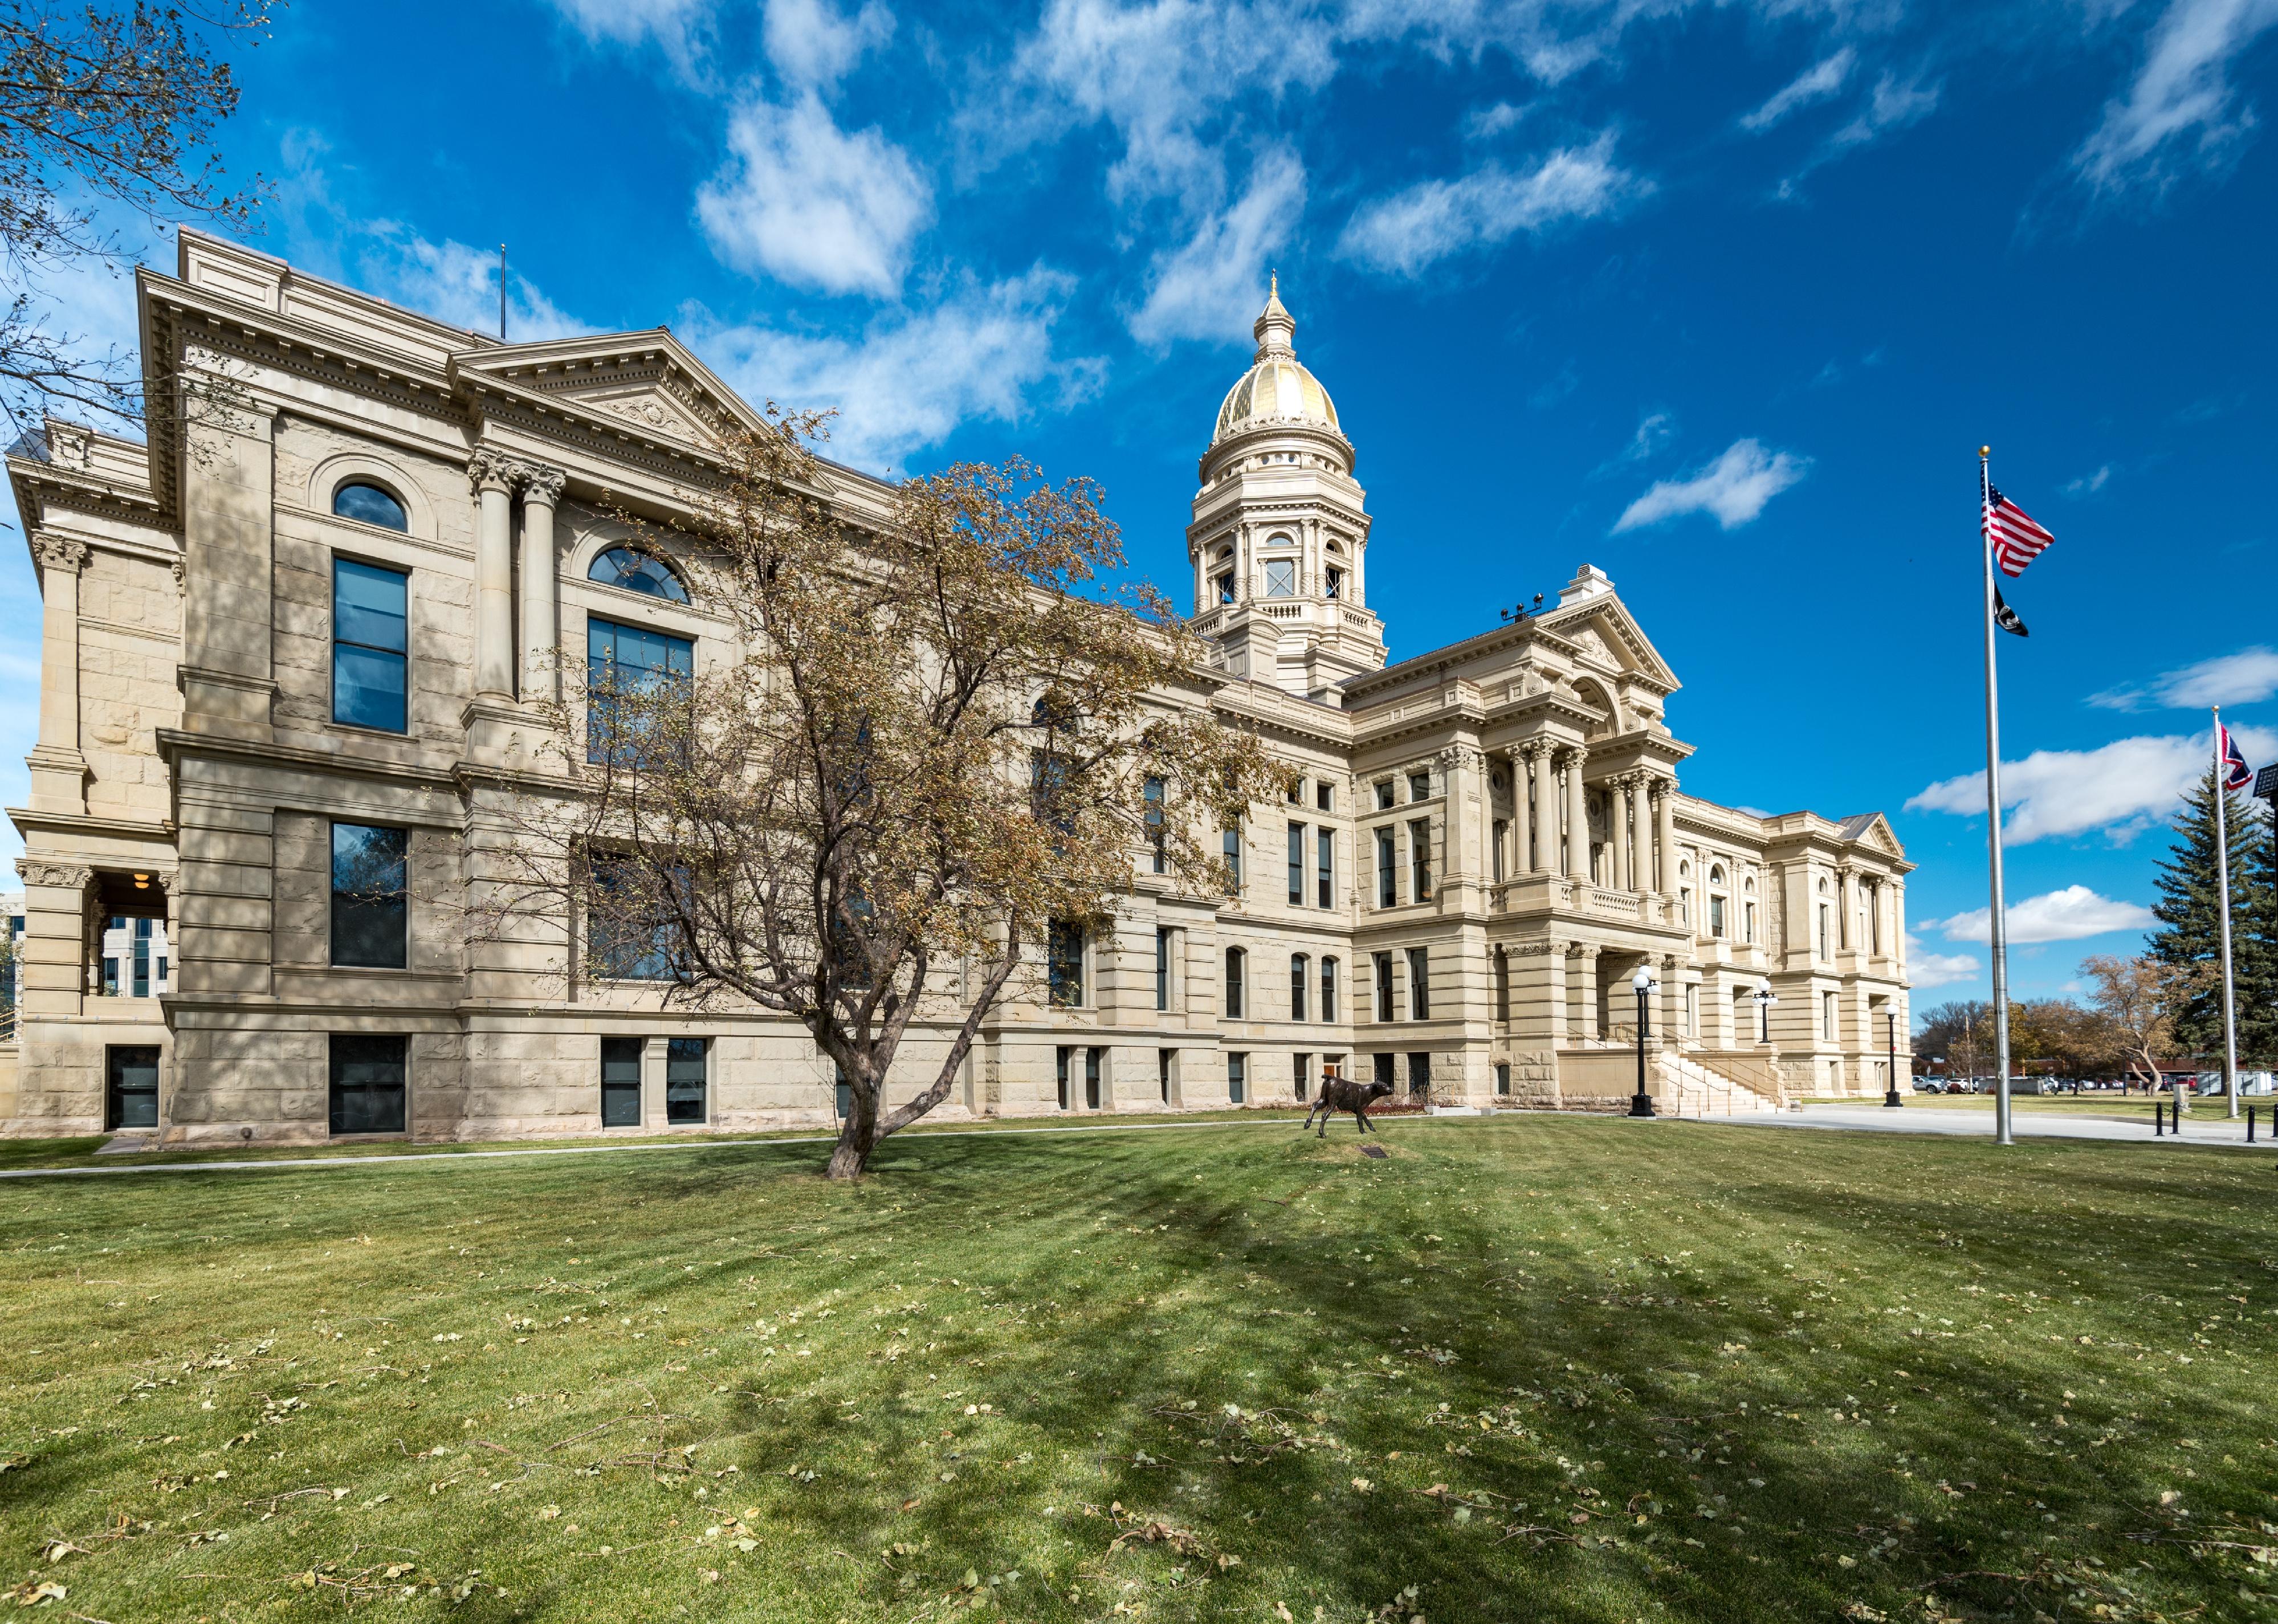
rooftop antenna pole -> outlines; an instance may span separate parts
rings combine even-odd
[[[507,245],[501,241],[499,250],[500,301],[499,330],[501,343],[504,344],[507,339]]]

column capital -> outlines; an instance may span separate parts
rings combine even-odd
[[[539,501],[549,506],[557,504],[566,482],[566,475],[563,470],[542,464],[524,462],[516,465],[516,473],[526,500]]]
[[[92,882],[93,871],[86,865],[19,859],[16,865],[18,875],[26,886],[43,886],[83,889]]]
[[[510,493],[516,481],[516,474],[523,465],[501,453],[487,447],[476,449],[470,458],[467,469],[470,484],[477,495],[493,491]]]
[[[61,569],[75,575],[85,568],[91,555],[88,545],[81,540],[39,531],[32,538],[32,552],[42,570]]]

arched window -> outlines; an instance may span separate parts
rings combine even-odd
[[[404,506],[394,494],[372,483],[352,480],[339,486],[333,494],[333,515],[401,532],[408,532],[408,515]]]
[[[1334,957],[1325,957],[1320,962],[1320,993],[1319,1020],[1334,1023],[1338,1018],[1338,1002],[1339,962]]]
[[[1242,1019],[1245,1014],[1244,980],[1246,954],[1241,948],[1228,948],[1225,955],[1226,986],[1225,992],[1225,1012],[1227,1018]]]
[[[592,581],[684,605],[689,600],[684,584],[670,568],[654,556],[622,546],[608,549],[596,558],[588,572]]]
[[[1303,954],[1293,955],[1290,963],[1291,1020],[1300,1022],[1306,1020],[1311,965],[1310,956]]]

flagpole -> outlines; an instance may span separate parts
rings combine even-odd
[[[1996,1095],[1996,1140],[2003,1146],[2013,1144],[2010,1079],[2010,1052],[2006,963],[2006,916],[2001,849],[2001,830],[1993,542],[1991,521],[1990,447],[1981,446],[1981,492],[1987,760],[1988,830],[1991,903],[1989,913],[1993,1003],[1998,1071]]]
[[[2235,1025],[2235,1001],[2227,844],[2228,764],[2224,759],[2222,730],[2219,705],[2213,707],[2214,765],[2213,792],[2216,801],[2225,1063],[2224,1079],[2229,1117],[2239,1116]]]

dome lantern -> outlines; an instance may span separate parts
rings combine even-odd
[[[1319,381],[1296,357],[1294,348],[1295,319],[1278,298],[1278,273],[1253,330],[1258,346],[1251,366],[1227,394],[1219,413],[1211,443],[1213,449],[1233,436],[1250,430],[1300,428],[1324,431],[1343,441],[1334,405]]]

